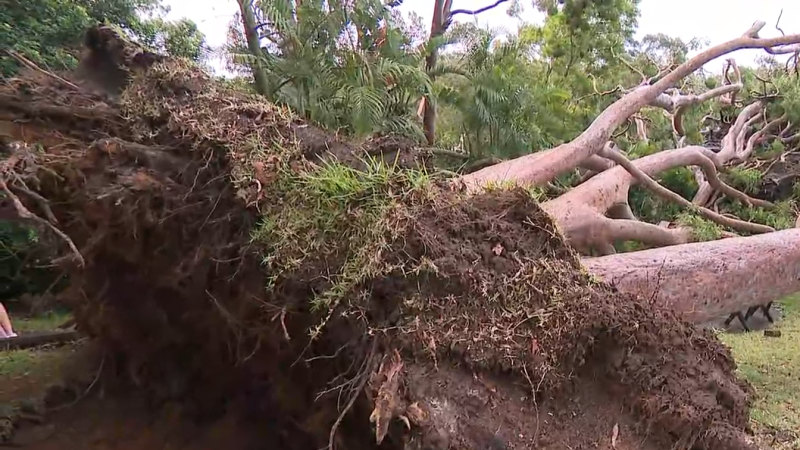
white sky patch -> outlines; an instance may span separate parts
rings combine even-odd
[[[688,41],[693,38],[699,38],[713,45],[738,37],[757,20],[768,22],[761,33],[762,38],[780,35],[774,25],[782,9],[781,27],[787,33],[800,33],[800,29],[795,24],[800,23],[800,0],[642,0],[640,6],[641,13],[637,37],[649,34],[662,33]],[[238,9],[236,0],[164,0],[170,8],[168,18],[177,19],[185,17],[194,21],[205,35],[209,46],[216,48],[222,46],[227,38],[227,26]],[[523,6],[522,21],[506,15],[507,6],[501,5],[474,18],[466,15],[457,16],[458,21],[474,21],[481,26],[512,33],[523,23],[541,23],[543,16],[531,6],[530,0],[519,0]],[[405,13],[414,12],[422,17],[427,27],[431,20],[433,0],[406,0],[400,8]],[[491,4],[495,0],[454,0],[454,9],[474,10]],[[742,50],[733,55],[741,65],[752,64],[763,51],[757,50]],[[722,61],[713,61],[706,68],[721,67]],[[219,70],[218,62],[211,61],[213,68]]]

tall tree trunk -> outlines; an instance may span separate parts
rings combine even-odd
[[[434,11],[431,25],[430,40],[442,36],[445,30],[445,25],[449,19],[451,0],[436,0],[434,4]],[[427,96],[424,100],[423,121],[424,131],[428,145],[434,145],[435,141],[435,132],[436,110],[431,98]],[[434,47],[426,57],[426,71],[430,75],[436,66],[438,55],[438,48]],[[433,75],[430,80],[433,81]]]
[[[583,263],[589,272],[612,284],[621,291],[652,299],[658,305],[672,309],[691,322],[700,323],[753,306],[762,305],[800,291],[800,228],[754,236],[687,244],[593,258],[584,258]]]
[[[253,73],[257,92],[262,95],[266,95],[269,91],[267,76],[261,61],[262,52],[256,28],[255,18],[250,0],[237,0],[240,8],[245,36],[249,51],[253,57],[253,61],[249,64]]]

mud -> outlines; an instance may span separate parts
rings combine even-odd
[[[0,164],[2,176],[31,210],[43,215],[50,207],[60,228],[74,241],[86,263],[84,268],[66,258],[61,261],[71,272],[71,286],[63,298],[73,306],[79,328],[100,344],[107,362],[102,377],[129,381],[153,411],[178,405],[181,417],[197,425],[240,416],[276,449],[340,448],[549,448],[609,446],[615,433],[617,448],[746,448],[750,388],[736,379],[730,353],[713,337],[640,299],[623,296],[588,276],[552,222],[525,190],[495,191],[471,197],[433,182],[415,185],[408,169],[425,166],[426,151],[396,138],[376,138],[358,146],[329,135],[276,106],[220,86],[196,68],[146,54],[105,31],[90,34],[88,68],[96,72],[94,87],[125,86],[112,96],[92,90],[66,94],[54,80],[30,74],[0,86],[0,103],[8,150]],[[364,155],[378,155],[394,169],[372,176],[369,187],[338,198],[314,187],[326,162],[367,171]],[[287,225],[292,233],[263,232],[265,222]],[[339,184],[324,184],[333,193],[342,192]],[[358,171],[355,183],[372,175]]]

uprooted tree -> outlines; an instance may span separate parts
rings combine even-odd
[[[649,107],[662,108],[671,115],[679,144],[683,142],[681,118],[686,108],[717,98],[736,107],[736,95],[742,88],[741,80],[731,80],[729,70],[739,73],[735,63],[729,60],[724,73],[725,84],[701,94],[682,93],[675,86],[683,79],[711,60],[743,48],[762,48],[772,54],[797,53],[800,35],[789,35],[768,39],[757,37],[764,22],[758,22],[738,38],[706,50],[675,68],[667,68],[624,95],[610,106],[576,139],[558,147],[497,164],[463,176],[458,181],[470,189],[477,189],[488,184],[507,183],[540,186],[573,169],[584,166],[590,172],[583,183],[542,205],[559,226],[569,242],[583,253],[615,254],[614,242],[634,241],[653,247],[673,246],[698,240],[697,232],[690,227],[668,224],[661,226],[637,220],[628,204],[630,187],[638,185],[667,200],[685,207],[706,219],[734,232],[753,234],[774,232],[772,227],[740,220],[712,209],[712,201],[723,195],[749,206],[768,208],[775,206],[768,201],[753,198],[720,180],[719,170],[729,164],[745,162],[752,156],[757,145],[775,139],[785,142],[795,125],[789,119],[790,111],[768,107],[770,98],[758,99],[744,106],[729,127],[718,150],[695,145],[660,151],[631,161],[614,144],[612,136],[641,109]],[[705,251],[728,255],[724,261],[738,260],[750,244],[757,253],[767,252],[774,257],[777,279],[758,282],[753,278],[743,287],[729,281],[736,269],[726,264],[709,271],[705,283],[714,284],[714,309],[718,312],[729,312],[775,299],[797,290],[797,255],[793,250],[799,246],[800,230],[782,232],[780,241],[765,239],[737,240],[742,252],[729,242],[695,247],[698,253]],[[652,267],[637,282],[620,284],[637,293],[651,292],[667,304],[688,305],[687,313],[703,308],[688,301],[696,279],[676,274],[663,280],[659,264],[675,264],[677,272],[688,274],[704,264],[692,259],[684,259],[686,250],[681,246],[649,253]],[[695,166],[700,188],[692,202],[658,184],[653,178],[671,168]],[[629,272],[629,265],[637,256],[618,255],[614,258],[593,259],[590,267],[610,281]],[[660,290],[660,285],[669,285],[672,295]],[[784,159],[784,153],[779,153],[773,161]],[[730,237],[731,233],[721,232],[718,237]]]
[[[613,132],[646,106],[662,107],[675,115],[690,104],[735,93],[736,82],[695,97],[667,90],[708,61],[740,48],[764,48],[777,53],[800,41],[800,35],[761,39],[756,25],[743,36],[709,50],[621,96],[574,142],[446,181],[425,170],[428,151],[400,138],[381,137],[356,145],[338,140],[280,107],[223,86],[192,65],[146,52],[104,27],[89,29],[80,82],[37,70],[8,81],[0,89],[1,121],[4,138],[0,188],[19,217],[59,236],[66,254],[59,262],[72,270],[69,298],[81,328],[105,346],[111,367],[162,401],[182,399],[194,413],[205,414],[244,405],[281,448],[368,447],[376,441],[391,448],[471,448],[582,445],[606,440],[613,427],[622,443],[709,448],[753,448],[746,435],[750,389],[734,377],[732,357],[718,341],[657,304],[703,309],[685,283],[713,286],[715,313],[742,307],[742,285],[759,301],[798,289],[798,230],[777,232],[717,213],[711,203],[689,205],[653,181],[655,174],[672,167],[696,165],[709,189],[748,204],[770,206],[721,182],[717,169],[735,158],[746,159],[751,148],[775,130],[782,140],[793,131],[781,116],[764,120],[762,100],[744,107],[717,152],[694,145],[630,160],[611,143]],[[736,232],[766,234],[691,245],[695,234],[682,227],[660,227],[636,221],[627,205],[628,189],[638,184]],[[539,206],[527,189],[497,189],[502,182],[539,185],[583,164],[598,172],[576,187]],[[776,271],[728,286],[723,280],[748,272],[732,262],[744,248],[766,256]],[[634,264],[652,269],[627,286],[655,295],[637,297],[616,292],[591,274],[610,280]],[[616,240],[633,240],[659,248],[581,261],[572,248],[608,253]],[[704,251],[717,255],[718,268],[683,276],[704,263]],[[110,94],[95,90],[92,83],[121,88]],[[603,401],[608,390],[619,391],[615,402]],[[662,298],[657,283],[671,286]],[[750,134],[759,119],[765,125]]]

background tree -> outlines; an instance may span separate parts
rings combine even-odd
[[[166,10],[158,0],[31,0],[33,1],[7,3],[0,12],[0,48],[14,52],[35,63],[53,70],[72,69],[77,63],[77,55],[84,31],[88,27],[99,22],[116,25],[125,30],[131,37],[161,52],[198,61],[208,52],[204,37],[193,22],[184,19],[176,22],[165,21],[162,17]],[[6,52],[0,52],[0,75],[7,76],[16,72],[20,66],[19,61]]]
[[[430,82],[419,66],[423,55],[410,45],[410,38],[404,34],[402,18],[380,0],[360,0],[353,2],[323,4],[318,2],[295,3],[286,1],[249,3],[240,3],[243,18],[252,10],[254,25],[249,25],[249,18],[243,21],[248,49],[248,54],[236,54],[239,60],[248,64],[256,78],[257,90],[274,102],[288,106],[306,118],[328,128],[356,136],[365,136],[375,133],[394,133],[416,138],[422,137],[422,131],[414,116],[418,98],[430,91]],[[256,75],[263,70],[264,76]]]

